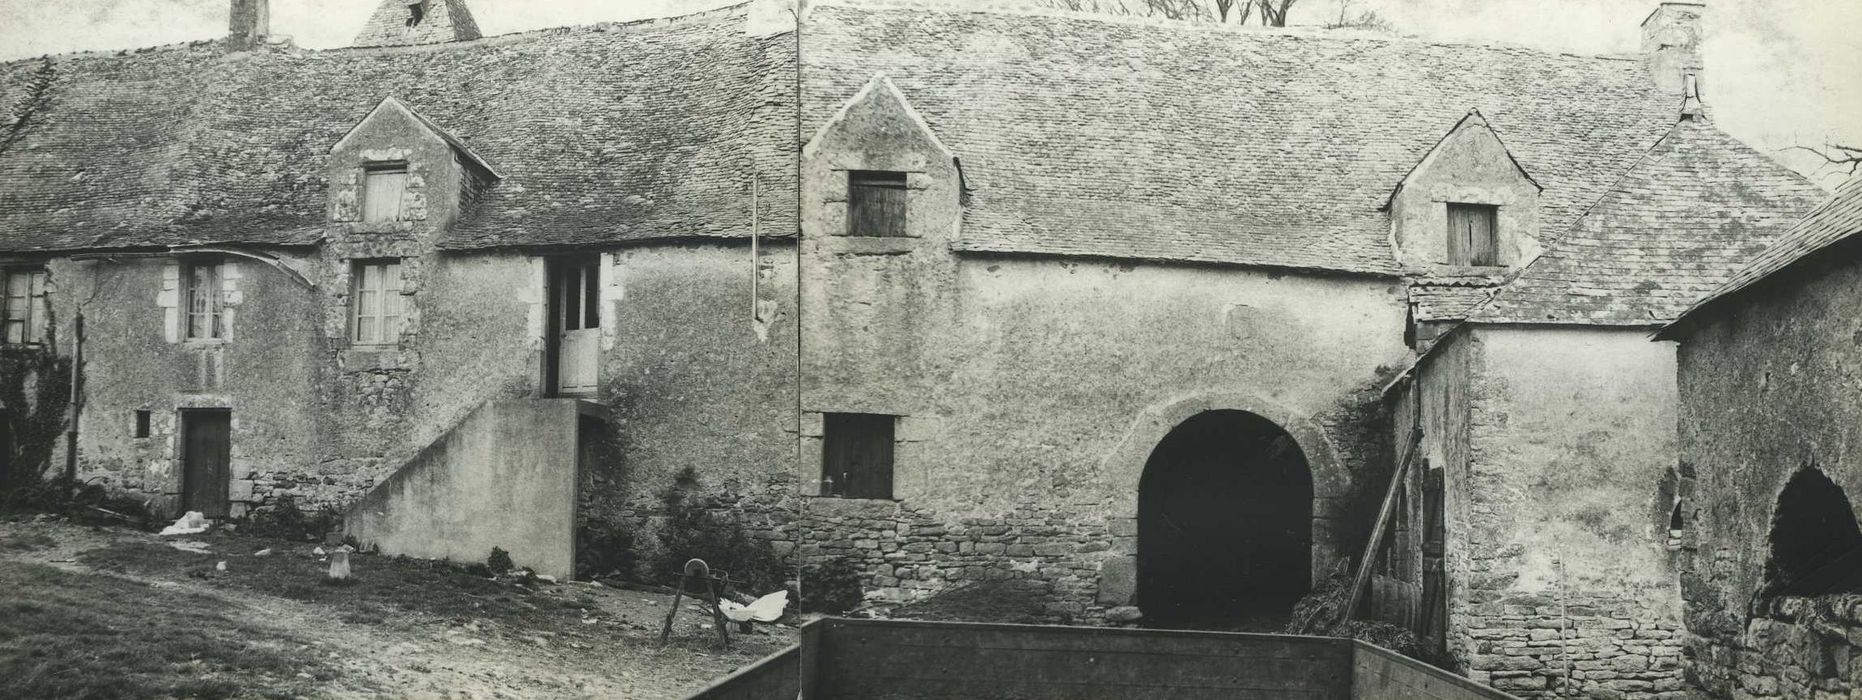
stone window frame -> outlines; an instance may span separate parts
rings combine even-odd
[[[49,301],[49,272],[44,264],[22,264],[0,267],[0,292],[5,293],[4,304],[0,304],[0,343],[11,346],[37,346],[44,343],[50,314]],[[12,284],[23,275],[28,280],[26,294],[24,298],[24,319],[15,319],[12,311]],[[12,329],[15,323],[20,324],[20,333],[16,341]]]
[[[899,433],[902,416],[890,414],[847,412],[824,412],[820,414],[822,425],[819,477],[817,481],[815,495],[826,498],[854,501],[898,501],[898,467]],[[837,453],[846,454],[843,450],[856,449],[852,443],[871,438],[874,445],[884,444],[884,492],[849,493],[842,490],[846,484],[835,484],[833,473]],[[862,422],[877,425],[884,422],[885,430],[870,434],[849,434],[849,430],[857,429]],[[843,427],[837,431],[836,424]]]

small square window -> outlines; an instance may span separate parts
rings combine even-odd
[[[404,319],[402,289],[401,264],[399,260],[356,261],[351,274],[352,342],[357,345],[393,345],[399,343]]]
[[[4,269],[4,303],[0,317],[0,326],[4,332],[4,343],[9,344],[36,344],[42,342],[48,313],[46,290],[46,270],[42,267],[19,267]]]
[[[906,174],[902,172],[872,171],[848,171],[848,236],[902,237],[908,235],[906,227],[908,194]]]
[[[190,340],[217,339],[223,337],[222,317],[223,313],[223,293],[221,279],[220,261],[214,259],[198,259],[188,261],[181,267],[185,294],[185,337]]]
[[[134,438],[146,438],[150,437],[151,431],[151,411],[144,409],[134,411]]]
[[[1449,264],[1468,266],[1499,266],[1497,219],[1497,206],[1475,204],[1449,203],[1447,207],[1448,233],[1447,248]]]
[[[365,166],[364,219],[365,223],[383,223],[403,220],[402,202],[405,192],[408,173],[406,163],[382,163]]]
[[[826,496],[860,499],[892,499],[896,416],[867,414],[830,413],[824,415],[823,467],[820,493]]]

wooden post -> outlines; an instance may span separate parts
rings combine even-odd
[[[1364,588],[1368,583],[1373,560],[1395,508],[1395,501],[1407,470],[1421,446],[1422,432],[1421,425],[1418,421],[1412,430],[1405,454],[1396,467],[1382,503],[1369,540],[1365,547],[1346,603],[1342,610],[1338,622],[1344,622],[1350,619],[1362,597]]]

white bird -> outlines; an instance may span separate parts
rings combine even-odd
[[[746,606],[724,599],[719,600],[719,607],[727,618],[733,621],[744,622],[753,620],[760,622],[773,622],[781,617],[786,607],[788,594],[785,589],[761,597]]]

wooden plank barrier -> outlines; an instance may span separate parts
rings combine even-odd
[[[1394,653],[1352,640],[1312,637],[1112,628],[835,619],[814,621],[803,628],[801,644],[735,674],[692,697],[707,700],[1105,700],[1174,699],[1201,700],[1345,700],[1349,698],[1447,700],[1504,700],[1511,697]]]

